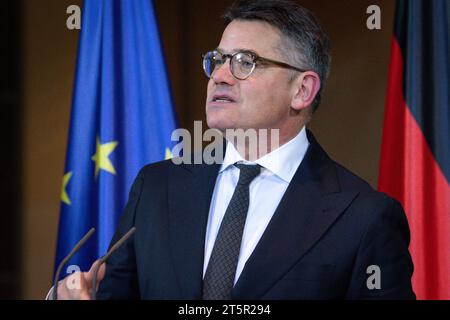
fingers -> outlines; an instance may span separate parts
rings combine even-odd
[[[89,271],[87,272],[85,272],[85,278],[88,283],[88,284],[90,287],[94,276],[94,273],[100,262],[100,260],[96,260],[92,265]],[[105,268],[105,264],[103,263],[100,267],[97,276],[97,280],[98,282],[102,280],[104,278]]]
[[[97,268],[101,260],[96,260],[93,264],[88,272],[76,272],[68,276],[64,280],[59,281],[58,286],[58,299],[65,300],[91,300],[91,294],[92,282],[96,268]],[[103,279],[105,275],[105,265],[104,263],[98,268],[97,279],[97,288],[98,290],[98,285]]]
[[[58,286],[58,300],[78,300],[83,295],[87,299],[86,294],[90,295],[89,294],[87,286],[86,281],[82,272],[76,272],[59,281]]]
[[[98,274],[98,282],[100,282],[104,279],[106,270],[106,264],[104,263],[100,266]]]
[[[80,293],[78,300],[92,300],[91,293],[86,290],[81,292]]]

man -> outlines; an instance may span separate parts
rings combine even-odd
[[[409,231],[404,213],[398,202],[374,190],[366,183],[329,158],[305,126],[320,103],[320,95],[327,77],[330,59],[328,38],[310,12],[292,2],[266,0],[262,1],[238,1],[225,15],[226,27],[218,47],[204,56],[203,65],[209,79],[206,108],[208,126],[224,132],[228,129],[279,129],[279,147],[253,157],[233,140],[228,142],[223,163],[215,165],[175,165],[171,160],[153,164],[142,169],[133,186],[126,209],[112,244],[132,227],[137,226],[135,235],[114,253],[100,272],[100,286],[96,297],[104,299],[408,299],[416,298],[411,288],[412,262],[408,251]],[[81,274],[81,288],[69,291],[67,284],[72,278],[61,281],[58,289],[60,297],[90,299],[90,283],[93,274],[92,270]]]

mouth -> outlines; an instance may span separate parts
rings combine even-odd
[[[229,95],[223,94],[215,94],[210,101],[210,103],[216,104],[219,105],[235,103],[236,101],[234,98]]]

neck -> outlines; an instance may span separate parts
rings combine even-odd
[[[276,150],[297,136],[303,128],[303,125],[299,130],[289,133],[282,132],[278,129],[265,129],[257,130],[251,129],[243,130],[245,129],[226,130],[224,136],[226,140],[232,143],[238,152],[245,160],[253,162],[266,155]]]

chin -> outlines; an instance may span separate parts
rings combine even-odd
[[[229,114],[228,117],[225,113],[219,112],[211,111],[207,113],[207,117],[206,117],[208,127],[212,129],[216,129],[222,131],[236,127],[235,126],[235,122],[231,120],[231,118]]]
[[[224,130],[228,129],[234,128],[234,126],[231,122],[224,119],[208,118],[207,119],[207,123],[208,127],[212,129],[216,129],[222,131],[226,131]]]
[[[216,129],[220,131],[225,131],[225,130],[233,127],[228,124],[220,121],[207,121],[207,123],[208,127],[212,129]]]

